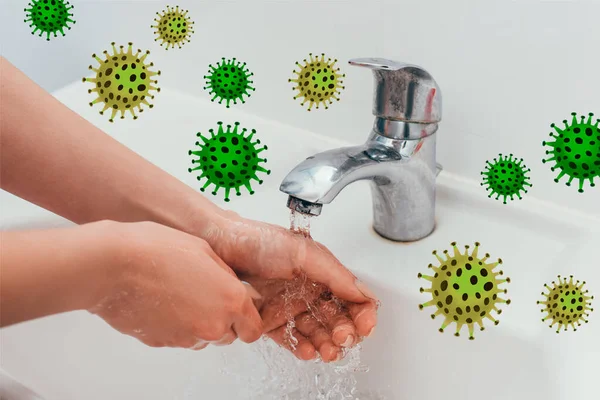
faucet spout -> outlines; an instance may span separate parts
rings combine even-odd
[[[299,164],[285,177],[280,186],[280,190],[296,198],[307,202],[319,204],[330,204],[344,188],[351,183],[358,180],[371,178],[375,179],[376,169],[378,162],[376,158],[371,158],[369,154],[373,151],[363,144],[362,146],[345,147],[322,152],[307,158]],[[388,154],[392,157],[400,157],[396,154]]]
[[[280,185],[280,190],[289,195],[288,205],[291,209],[308,214],[317,215],[321,213],[322,205],[331,203],[344,188],[357,180],[370,180],[373,199],[374,228],[381,235],[394,241],[413,241],[428,235],[434,228],[435,180],[436,174],[435,151],[435,135],[430,135],[420,139],[401,139],[386,137],[374,131],[368,141],[361,146],[343,147],[322,152],[307,158],[290,171]]]

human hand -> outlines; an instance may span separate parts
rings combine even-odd
[[[114,328],[122,333],[132,336],[152,347],[180,347],[198,350],[205,348],[208,344],[225,345],[232,343],[238,336],[243,342],[249,343],[258,339],[263,331],[261,319],[253,303],[251,290],[238,279],[233,272],[215,253],[206,241],[174,229],[150,222],[122,224],[117,233],[119,245],[114,282],[105,297],[89,311],[101,317]]]
[[[257,303],[264,325],[264,330],[274,341],[288,348],[300,359],[313,359],[318,351],[325,362],[340,359],[342,347],[351,347],[373,331],[376,326],[378,302],[369,289],[338,261],[326,247],[306,237],[279,226],[245,219],[231,212],[224,212],[204,226],[201,235],[241,279],[249,283],[261,293],[262,299]],[[290,318],[294,321],[293,335],[298,343],[292,347],[286,337],[287,323]]]

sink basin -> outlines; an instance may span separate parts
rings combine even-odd
[[[344,264],[369,285],[382,301],[379,326],[373,336],[364,341],[360,360],[371,368],[368,373],[356,373],[359,391],[376,391],[385,399],[467,400],[484,399],[597,400],[600,396],[597,379],[600,350],[600,314],[592,311],[589,322],[575,331],[557,333],[541,320],[541,293],[559,274],[586,281],[590,293],[600,295],[600,272],[597,262],[597,245],[600,241],[600,216],[579,214],[528,195],[524,200],[506,205],[487,198],[487,192],[476,183],[444,171],[438,176],[436,229],[429,237],[414,243],[393,243],[378,236],[371,227],[371,197],[367,182],[356,182],[343,191],[332,204],[324,206],[322,215],[312,220],[312,236],[330,248]],[[238,343],[226,348],[211,348],[198,352],[175,349],[153,349],[115,331],[101,320],[84,312],[73,312],[21,324],[1,330],[2,368],[46,399],[132,399],[245,398],[243,384],[220,372],[221,367],[234,368],[246,359],[258,367],[245,369],[248,379],[261,380],[261,361],[250,346]],[[210,199],[247,217],[284,225],[289,223],[289,211],[285,206],[287,196],[277,190],[282,179],[299,161],[319,151],[352,143],[343,143],[244,113],[243,106],[226,109],[221,105],[165,89],[154,99],[155,109],[144,112],[138,120],[119,120],[111,124],[88,105],[87,86],[77,83],[54,93],[58,99],[152,162],[196,189],[202,185],[187,170],[192,161],[187,153],[196,140],[195,133],[217,127],[217,120],[257,130],[257,137],[268,146],[266,167],[273,170],[261,186],[253,182],[254,195],[244,194],[225,204],[222,191],[216,196],[206,193]],[[418,273],[428,274],[427,266],[438,262],[432,251],[452,250],[450,243],[455,241],[460,249],[480,241],[480,254],[490,253],[492,260],[503,258],[502,270],[512,281],[503,285],[512,304],[500,306],[499,326],[486,319],[484,331],[475,330],[475,339],[470,341],[466,326],[456,338],[453,325],[439,333],[443,318],[430,319],[431,308],[419,309],[418,305],[432,299],[418,289],[428,283],[417,277]],[[2,229],[59,226],[69,222],[2,192]]]

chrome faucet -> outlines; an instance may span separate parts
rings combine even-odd
[[[320,215],[323,204],[330,204],[346,186],[358,180],[371,180],[374,220],[373,227],[378,234],[393,241],[414,241],[428,236],[435,228],[435,180],[442,167],[436,163],[436,133],[441,116],[442,106],[441,92],[431,75],[419,66],[377,58],[359,58],[348,61],[351,65],[370,68],[374,75],[375,86],[372,112],[375,117],[374,124],[366,142],[360,146],[338,148],[314,155],[301,162],[282,181],[280,190],[288,195],[287,207],[298,212],[313,215]]]

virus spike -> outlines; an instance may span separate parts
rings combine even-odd
[[[496,201],[502,197],[503,204],[507,204],[508,198],[513,201],[515,195],[518,199],[522,200],[521,192],[528,193],[526,187],[532,187],[532,184],[528,182],[530,178],[526,174],[531,171],[525,165],[522,158],[517,160],[511,153],[507,158],[499,153],[499,159],[494,158],[492,162],[486,161],[485,171],[480,172],[484,178],[480,186],[487,186],[486,189],[489,193],[488,198],[491,198],[495,194]]]
[[[453,242],[452,245],[453,250],[454,254],[453,258],[454,257],[455,258],[462,255],[458,249],[455,242]],[[468,247],[467,248],[468,250]]]
[[[248,181],[244,183],[244,185],[248,191],[251,195],[255,193],[252,188],[250,184],[249,179]]]
[[[256,171],[259,171],[267,174],[268,175],[269,175],[271,171],[264,168],[260,166],[257,166]],[[266,162],[266,159],[259,159],[260,162]]]
[[[475,242],[475,246],[473,250],[471,255],[473,258],[477,258],[478,256],[478,252],[480,244],[479,242]]]
[[[420,293],[428,293],[432,296],[432,300],[420,305],[420,309],[434,305],[437,309],[432,318],[443,315],[444,321],[440,329],[441,333],[452,322],[456,323],[456,336],[459,336],[460,331],[465,324],[468,328],[469,339],[473,341],[475,323],[484,331],[483,319],[487,318],[497,325],[498,321],[491,316],[491,312],[501,313],[497,306],[501,304],[509,305],[511,301],[498,296],[508,290],[498,287],[505,283],[510,283],[510,279],[497,279],[502,272],[493,272],[494,268],[501,263],[500,258],[497,263],[485,264],[484,260],[490,257],[488,253],[484,259],[479,259],[477,255],[480,243],[476,242],[475,247],[469,256],[469,246],[465,246],[465,251],[462,255],[457,247],[455,242],[453,242],[454,255],[445,260],[437,256],[437,251],[432,252],[440,263],[440,267],[428,266],[437,272],[434,277],[418,274],[418,277],[431,282],[431,286],[427,288],[420,288]],[[443,254],[448,254],[447,249]]]
[[[23,22],[31,22],[29,27],[34,29],[31,34],[34,35],[40,30],[39,37],[46,33],[46,40],[49,41],[51,33],[56,39],[58,31],[64,38],[65,34],[64,28],[71,30],[69,23],[76,24],[75,20],[71,19],[72,15],[71,10],[75,7],[67,1],[63,0],[54,0],[50,3],[46,0],[32,0],[24,10],[27,17]]]
[[[466,325],[468,325],[469,335],[469,340],[474,340],[474,324],[472,323],[468,324]]]
[[[225,190],[224,202],[230,201],[229,195],[231,189],[235,189],[236,195],[241,195],[240,188],[245,186],[250,194],[255,194],[249,182],[255,180],[262,184],[262,180],[257,177],[256,173],[261,172],[269,175],[271,171],[262,167],[260,163],[266,163],[266,159],[259,158],[257,154],[266,149],[266,145],[259,149],[255,144],[260,142],[251,143],[244,135],[246,128],[239,129],[240,123],[229,124],[223,127],[223,121],[218,121],[218,134],[212,129],[208,130],[211,134],[210,139],[205,137],[200,133],[195,134],[203,140],[201,144],[198,140],[195,145],[201,148],[195,151],[190,150],[188,154],[198,157],[191,162],[199,167],[187,169],[190,172],[201,169],[203,175],[199,178],[206,178],[207,182],[203,188],[206,188],[208,184],[214,184],[217,188],[211,193],[215,194],[222,186]]]
[[[420,272],[418,275],[418,278],[422,278],[431,282],[433,281],[433,277],[426,275],[422,275]]]
[[[203,76],[207,83],[203,90],[209,90],[209,94],[214,95],[210,100],[214,102],[217,98],[220,105],[224,100],[228,109],[232,101],[235,106],[238,100],[243,104],[245,103],[243,96],[251,97],[250,91],[256,90],[252,87],[253,81],[249,79],[253,74],[246,67],[246,63],[242,63],[236,62],[236,59],[227,60],[223,57],[221,61],[215,67],[209,64],[208,75]]]
[[[201,138],[201,139],[206,145],[209,141],[209,139],[204,136],[199,132],[197,133],[197,137]],[[200,145],[197,141],[196,144],[196,145]]]
[[[145,57],[149,54],[148,50],[143,57],[138,57],[140,50],[134,55],[132,51],[132,42],[128,43],[127,51],[124,50],[124,46],[120,45],[118,51],[115,42],[111,42],[112,56],[107,50],[103,52],[105,59],[101,59],[94,54],[92,56],[99,64],[99,68],[91,68],[97,76],[91,78],[83,77],[83,82],[90,82],[95,84],[95,88],[87,91],[90,93],[95,91],[97,98],[89,104],[92,106],[100,102],[104,103],[104,107],[100,114],[111,108],[111,115],[108,122],[113,122],[116,115],[120,112],[120,118],[125,119],[125,114],[128,110],[135,121],[138,117],[135,112],[136,107],[140,113],[144,111],[140,105],[146,105],[149,109],[154,107],[146,100],[155,98],[148,92],[153,91],[160,92],[159,88],[152,84],[158,82],[150,79],[151,76],[159,75],[160,71],[156,72],[148,69],[154,65],[144,63]]]
[[[294,70],[293,73],[298,77],[295,79],[289,78],[287,82],[292,82],[296,84],[292,89],[298,91],[293,100],[303,97],[302,106],[308,101],[309,102],[307,110],[311,112],[312,106],[318,109],[321,102],[327,110],[333,99],[339,101],[338,94],[345,88],[342,84],[342,79],[346,75],[339,73],[340,69],[335,67],[337,60],[332,60],[329,58],[325,62],[325,55],[321,53],[321,58],[318,57],[314,58],[311,52],[309,55],[310,61],[303,59],[304,65],[296,62],[296,66],[299,67],[299,71]]]
[[[440,263],[444,263],[445,260],[439,256],[437,251],[434,250],[432,253],[437,258]]]
[[[439,330],[440,333],[443,333],[447,326],[451,324],[452,323],[452,319],[448,317],[446,317],[443,322]],[[439,315],[436,311],[436,316]],[[456,335],[459,333],[457,332],[455,335]],[[440,311],[439,309],[438,311]]]
[[[568,187],[573,180],[577,180],[578,193],[583,193],[585,182],[590,181],[590,187],[595,187],[593,179],[600,176],[600,128],[598,128],[598,121],[593,122],[594,113],[589,113],[587,118],[583,115],[578,118],[577,113],[573,112],[570,126],[564,119],[564,129],[558,128],[555,124],[551,124],[559,136],[549,134],[554,140],[550,142],[542,142],[542,146],[547,146],[554,150],[548,153],[553,157],[541,160],[545,162],[554,162],[551,170],[559,169],[560,173],[554,180],[558,183],[563,176],[568,175],[569,179],[566,183]]]

